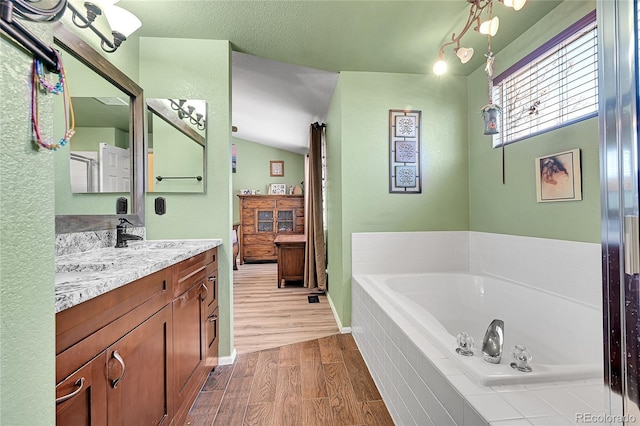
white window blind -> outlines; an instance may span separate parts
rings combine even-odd
[[[514,142],[595,116],[598,111],[598,94],[597,33],[595,14],[591,14],[564,32],[547,43],[510,69],[494,79],[493,95],[495,103],[502,107],[501,121],[498,135],[494,135],[493,146]]]

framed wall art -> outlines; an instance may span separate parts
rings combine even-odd
[[[389,117],[389,189],[390,193],[421,193],[422,170],[421,165],[421,111],[415,110],[390,110]]]
[[[537,202],[548,202],[571,201],[582,200],[581,184],[580,149],[571,150],[536,158],[535,163],[537,198]]]
[[[283,177],[284,175],[284,161],[270,161],[270,176],[273,177]]]
[[[286,193],[286,184],[282,183],[280,184],[270,184],[269,187],[269,194],[272,195],[285,195]]]

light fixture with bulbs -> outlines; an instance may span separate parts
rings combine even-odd
[[[447,69],[447,64],[445,60],[445,48],[452,45],[456,45],[453,50],[463,64],[468,62],[472,57],[474,52],[472,48],[462,47],[461,42],[462,37],[473,27],[474,30],[489,37],[495,36],[499,27],[499,18],[493,15],[492,9],[494,0],[466,0],[470,5],[469,15],[466,24],[458,34],[454,33],[451,36],[451,41],[444,43],[439,50],[439,58],[432,69],[437,76],[445,73]],[[517,11],[523,7],[527,0],[496,0]],[[484,12],[488,15],[488,19],[481,19]]]
[[[86,17],[75,7],[69,2],[68,7],[73,14],[71,19],[75,25],[80,28],[90,28],[101,40],[101,46],[103,50],[110,53],[115,52],[126,39],[142,25],[141,21],[134,15],[130,12],[120,7],[113,5],[119,0],[94,0],[84,2],[84,7],[86,11]],[[96,18],[103,14],[103,12],[111,29],[113,40],[110,39],[97,29],[94,25]]]
[[[190,123],[194,125],[200,130],[206,130],[206,120],[203,114],[197,111],[196,107],[192,105],[187,105],[185,99],[181,99],[177,100],[169,99],[170,103],[172,109],[176,111],[180,119],[187,119]]]

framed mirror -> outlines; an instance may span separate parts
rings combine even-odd
[[[206,155],[206,102],[201,100],[171,99],[147,99],[148,116],[147,187],[147,192],[167,192],[200,193],[205,192]]]
[[[55,154],[56,204],[56,233],[65,233],[112,229],[118,224],[118,218],[124,217],[135,226],[144,226],[144,118],[145,108],[142,88],[70,30],[59,22],[54,24],[54,41],[60,52],[67,76],[76,116],[76,134],[71,139],[69,145]],[[102,147],[108,151],[109,161],[114,164],[112,152],[116,147],[120,153],[128,152],[129,157],[123,156],[117,161],[119,180],[111,182],[100,182],[96,165],[91,166],[90,158],[95,157],[94,163],[100,161],[100,154],[88,154]],[[56,99],[54,107],[54,132],[61,133],[56,128],[64,115],[62,101]],[[126,198],[128,202],[127,214],[116,214],[117,198]],[[120,111],[99,116],[86,111],[99,106],[103,110],[112,107]],[[85,179],[74,178],[72,191],[72,167]],[[90,164],[83,170],[78,165],[83,163]]]

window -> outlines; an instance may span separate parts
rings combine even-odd
[[[493,147],[511,143],[598,115],[598,95],[597,32],[595,10],[494,79],[493,96],[494,102],[502,107],[500,133],[494,136]]]

